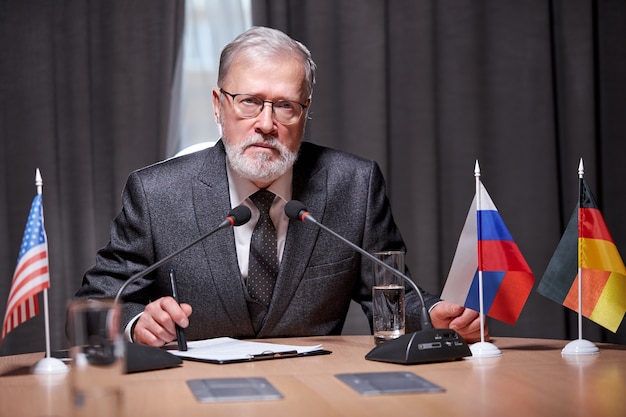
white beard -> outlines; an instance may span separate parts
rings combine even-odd
[[[227,156],[230,166],[236,173],[249,180],[269,183],[274,181],[288,171],[294,164],[298,156],[298,152],[292,152],[274,137],[269,136],[265,137],[260,134],[256,134],[237,146],[232,146],[226,138],[224,138],[224,143]],[[279,155],[278,159],[272,159],[272,156],[266,152],[255,153],[251,155],[243,152],[251,145],[262,142],[270,146],[278,151]]]

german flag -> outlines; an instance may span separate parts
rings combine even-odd
[[[582,315],[612,332],[616,332],[626,312],[626,268],[606,225],[605,221],[585,180],[581,178],[581,197],[578,205],[573,214],[537,289],[540,294],[578,313],[578,273],[579,267],[582,275]]]

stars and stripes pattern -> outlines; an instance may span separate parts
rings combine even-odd
[[[47,240],[44,225],[42,196],[38,194],[34,197],[26,226],[10,291],[0,339],[0,343],[7,334],[18,326],[39,313],[38,293],[50,287]]]

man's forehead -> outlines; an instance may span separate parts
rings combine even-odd
[[[236,94],[241,93],[264,95],[286,95],[293,99],[300,98],[304,90],[305,82],[305,73],[301,63],[293,59],[281,59],[277,60],[271,60],[259,61],[243,60],[234,62],[224,80],[223,88],[227,89],[230,88],[238,91],[228,91]]]

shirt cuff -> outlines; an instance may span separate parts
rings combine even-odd
[[[137,321],[139,318],[143,313],[144,312],[140,313],[130,320],[128,324],[126,325],[124,333],[125,337],[126,340],[134,344],[133,331]]]
[[[438,301],[431,306],[430,307],[428,310],[429,315],[430,314],[434,307],[441,303],[443,301],[441,300],[439,301]]]

